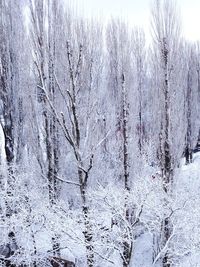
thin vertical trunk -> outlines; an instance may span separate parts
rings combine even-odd
[[[141,65],[141,59],[139,59],[139,63],[137,63],[139,71],[138,69],[138,73],[139,81],[138,87],[139,99],[139,138],[138,142],[140,154],[142,155],[143,138],[144,136],[143,128],[142,113],[142,89],[141,72],[142,72]]]
[[[200,103],[200,66],[198,66],[197,72],[198,78],[197,83],[198,81],[198,103]],[[199,130],[198,141],[197,146],[199,146],[198,143],[200,143],[200,127],[199,125]],[[198,110],[199,114],[200,112],[200,107]]]
[[[192,131],[191,122],[191,101],[192,101],[191,97],[192,92],[191,87],[191,79],[190,70],[188,70],[187,81],[187,126],[186,141],[186,145],[185,154],[186,164],[188,164],[192,162],[192,151],[191,134],[191,129]]]
[[[124,183],[124,187],[128,194],[130,191],[129,170],[128,145],[128,113],[127,94],[125,84],[125,77],[123,73],[122,74],[121,81],[123,101],[122,107],[122,111],[123,129],[122,128],[123,134],[123,169]],[[128,267],[130,263],[132,251],[132,240],[129,240],[129,242],[126,241],[123,242],[123,267]],[[127,203],[125,203],[125,217],[128,222],[130,221],[130,211],[128,207],[127,208]],[[124,237],[125,241],[128,238],[126,237],[132,234],[131,233],[127,233]]]
[[[58,186],[56,178],[58,174],[58,168],[59,162],[58,155],[59,151],[57,131],[57,123],[55,117],[51,113],[47,111],[48,115],[44,118],[47,122],[46,134],[48,138],[47,141],[47,151],[48,167],[48,171],[47,175],[49,182],[49,191],[50,205],[54,205],[58,196]],[[56,99],[55,92],[55,63],[56,59],[55,42],[56,42],[55,38],[55,34],[54,23],[56,23],[55,19],[56,15],[56,4],[54,0],[48,0],[48,24],[49,22],[48,29],[48,90],[49,96],[54,106],[56,105],[55,100]],[[53,250],[54,255],[60,256],[60,251],[59,236],[55,234],[52,238],[52,242]]]
[[[93,267],[94,265],[94,254],[93,237],[92,226],[90,221],[89,214],[89,209],[86,198],[86,185],[82,184],[80,187],[82,202],[82,210],[84,218],[84,223],[85,229],[83,233],[84,235],[86,250],[87,266],[89,267]],[[79,177],[82,176],[81,172],[79,172]]]
[[[162,52],[164,67],[164,100],[164,119],[163,126],[164,130],[163,147],[163,154],[164,152],[163,158],[162,171],[164,190],[167,194],[170,194],[173,180],[172,161],[171,155],[170,140],[170,106],[169,85],[169,71],[168,60],[169,52],[167,48],[167,42],[165,38],[163,38],[163,48]],[[169,218],[164,218],[162,227],[163,233],[163,245],[165,245],[169,238],[171,233],[171,226]],[[163,267],[170,267],[169,258],[168,252],[166,252],[163,259]]]

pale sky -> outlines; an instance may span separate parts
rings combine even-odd
[[[149,33],[150,9],[151,4],[152,0],[70,0],[76,4],[78,10],[83,10],[85,16],[88,17],[92,16],[95,17],[100,17],[106,19],[112,16],[119,16],[124,18],[129,21],[133,25],[139,25],[144,27],[147,34]],[[183,33],[186,38],[193,41],[200,40],[200,0],[177,0],[178,4],[180,8],[182,17]]]

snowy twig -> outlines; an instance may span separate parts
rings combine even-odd
[[[65,180],[61,178],[54,174],[53,174],[56,179],[60,181],[65,183],[74,185],[79,186],[81,185],[79,183],[67,180]],[[40,174],[43,178],[47,179],[47,177],[41,173]]]

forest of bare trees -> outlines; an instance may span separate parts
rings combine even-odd
[[[200,225],[200,203],[198,179],[200,175],[193,172],[187,174],[188,167],[193,165],[200,146],[200,66],[200,44],[186,41],[182,35],[181,18],[175,0],[154,0],[150,8],[151,40],[146,40],[144,28],[130,27],[123,19],[112,18],[106,23],[96,19],[87,19],[77,14],[76,9],[63,0],[0,0],[0,215],[0,266],[48,267],[113,267],[199,267]],[[191,191],[187,185],[187,181],[195,185]]]

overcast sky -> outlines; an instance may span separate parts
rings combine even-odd
[[[127,19],[132,25],[140,25],[144,27],[146,32],[149,33],[149,19],[150,15],[149,12],[152,0],[75,0],[78,10],[83,10],[85,16],[101,17],[106,19],[110,16],[120,16]],[[183,32],[186,38],[193,41],[200,40],[200,0],[177,0],[179,6],[181,10],[182,18]]]

